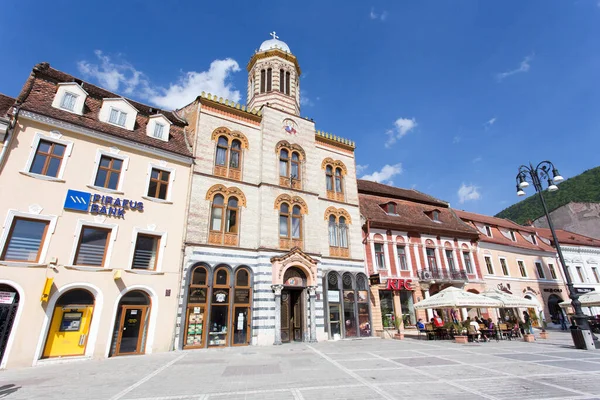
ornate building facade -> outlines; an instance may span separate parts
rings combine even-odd
[[[188,122],[195,162],[191,185],[178,325],[176,343],[180,349],[256,344],[267,345],[293,341],[314,341],[328,338],[370,335],[370,314],[365,295],[367,287],[360,230],[360,219],[355,171],[354,142],[315,130],[315,122],[300,116],[300,66],[288,46],[273,34],[273,38],[264,42],[248,63],[248,108],[203,92],[193,103],[176,112]],[[332,282],[329,294],[322,289],[324,281]]]

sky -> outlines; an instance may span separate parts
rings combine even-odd
[[[66,72],[135,100],[170,110],[187,104],[203,91],[246,104],[247,61],[272,30],[288,44],[301,65],[301,115],[315,120],[316,128],[355,141],[358,176],[401,187],[415,189],[449,202],[455,208],[492,215],[521,199],[516,197],[515,180],[519,165],[551,160],[566,179],[600,164],[600,0],[473,0],[249,1],[212,2],[196,1],[127,1],[77,2],[62,0],[43,2],[23,0],[4,4],[0,38],[4,50],[0,70],[0,92],[16,97],[35,63],[45,61]]]

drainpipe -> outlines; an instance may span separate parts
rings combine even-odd
[[[16,124],[17,118],[20,111],[20,106],[15,106],[13,109],[13,115],[11,119],[8,124],[7,135],[5,141],[5,143],[0,152],[0,172],[3,168],[3,167],[7,151],[11,144],[13,135],[14,128]]]

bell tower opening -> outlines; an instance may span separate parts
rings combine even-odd
[[[248,83],[247,104],[250,109],[259,108],[267,104],[271,107],[296,115],[300,114],[300,94],[299,77],[301,73],[297,60],[286,43],[280,40],[276,33],[271,32],[272,39],[263,42],[248,64]]]

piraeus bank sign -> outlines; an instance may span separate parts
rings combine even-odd
[[[94,194],[86,192],[68,189],[64,205],[64,210],[69,210],[87,212],[94,214],[112,216],[119,218],[124,218],[126,211],[136,211],[141,212],[145,209],[142,201],[135,201],[123,198]]]

